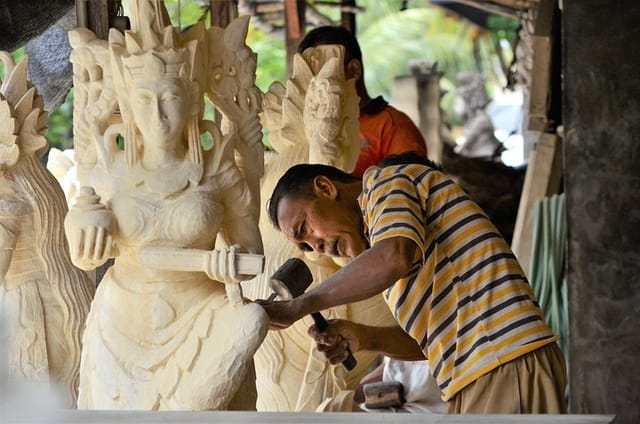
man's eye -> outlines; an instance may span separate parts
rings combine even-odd
[[[302,251],[309,252],[313,251],[313,248],[309,245],[306,243],[300,243],[298,246]]]

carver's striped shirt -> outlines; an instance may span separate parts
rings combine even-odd
[[[415,242],[421,252],[409,274],[384,292],[385,299],[401,327],[420,344],[445,399],[449,399],[464,387],[501,364],[556,340],[543,318],[531,288],[510,248],[478,206],[470,200],[463,190],[442,172],[423,165],[411,164],[368,169],[363,178],[363,192],[359,199],[369,240],[372,245],[384,239],[398,236],[407,237]]]

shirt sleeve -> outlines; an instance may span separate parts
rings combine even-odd
[[[374,171],[365,173],[365,219],[368,229],[370,245],[373,245],[385,239],[399,236],[408,238],[416,243],[423,257],[425,250],[425,235],[424,214],[421,200],[413,181],[410,176],[401,173],[385,172],[378,169]]]

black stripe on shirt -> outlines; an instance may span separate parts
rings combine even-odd
[[[479,219],[486,219],[486,215],[479,213],[474,213],[467,216],[457,221],[446,230],[441,233],[438,238],[438,242],[441,243],[448,237],[452,234],[458,231],[460,228],[469,223]]]
[[[458,366],[466,360],[478,347],[487,342],[493,341],[505,335],[505,334],[534,321],[540,321],[540,317],[536,315],[531,315],[514,322],[507,326],[502,328],[496,332],[483,337],[477,340],[467,352],[460,356],[455,359],[454,363],[454,367]]]
[[[422,315],[424,310],[425,305],[430,297],[432,292],[433,284],[430,284],[425,291],[415,306],[412,306],[413,310],[411,315],[409,319],[406,323],[405,327],[407,331],[411,331],[410,330],[418,316]]]
[[[454,184],[453,180],[447,179],[433,186],[429,189],[429,196],[432,196],[440,190],[446,187]]]
[[[479,291],[460,300],[459,300],[455,310],[459,310],[470,302],[475,301],[488,291],[506,282],[513,280],[514,275],[508,275],[502,277],[487,284]],[[444,290],[436,296],[432,303],[432,309],[434,309],[441,300],[452,290],[454,285],[459,281],[459,277],[456,276],[453,283],[451,284]],[[427,343],[431,344],[439,334],[443,331],[446,326],[441,325],[430,334]]]
[[[434,212],[428,217],[426,221],[426,226],[432,223],[449,209],[458,204],[465,201],[470,200],[468,196],[462,195],[445,203],[441,208]]]
[[[532,315],[512,323],[505,327],[501,328],[498,332],[479,338],[466,353],[458,357],[454,362],[454,368],[461,364],[479,347],[487,343],[495,340],[507,333],[515,329],[534,321],[541,320],[537,315]],[[444,363],[445,360],[455,352],[456,344],[453,344],[443,355],[434,369],[434,376],[437,376]],[[446,387],[450,381],[449,379],[441,385]]]
[[[492,238],[497,238],[499,239],[503,237],[495,232],[488,232],[482,234],[475,238],[471,240],[467,243],[454,252],[451,256],[451,261],[456,259],[470,249],[476,246],[482,242]]]
[[[424,245],[424,241],[420,235],[420,234],[416,232],[415,226],[408,223],[400,222],[394,222],[390,224],[382,227],[378,229],[375,233],[371,234],[371,241],[381,234],[383,234],[391,229],[404,228],[411,230],[412,233],[416,235],[420,242],[423,247]]]
[[[408,212],[417,222],[421,222],[422,221],[422,217],[416,215],[412,209],[407,207],[386,207],[388,208],[384,208],[382,212],[377,217],[381,218],[385,216],[389,213],[400,212]]]

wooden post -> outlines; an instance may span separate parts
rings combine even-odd
[[[553,41],[552,26],[553,15],[556,5],[556,0],[542,0],[537,9],[537,14],[532,41],[533,55],[532,62],[529,111],[528,116],[527,129],[533,131],[541,132],[547,129],[548,120],[549,98],[551,86],[552,45]]]
[[[130,25],[128,17],[122,16],[118,16],[118,7],[120,2],[115,0],[76,0],[76,6],[77,26],[89,29],[95,33],[97,38],[107,40],[110,28],[116,28],[121,31],[128,29]]]
[[[211,26],[214,26],[224,28],[238,16],[237,0],[210,0]]]
[[[97,38],[105,40],[108,39],[110,7],[111,0],[77,0],[80,2],[84,2],[86,6],[86,19],[87,27],[95,33]]]
[[[287,68],[287,76],[290,77],[293,69],[293,57],[297,51],[298,44],[304,36],[306,24],[305,17],[305,12],[306,2],[303,0],[285,0],[285,42],[287,54],[286,60]]]
[[[341,5],[349,8],[345,11],[344,7],[341,13],[341,25],[349,30],[352,34],[356,34],[356,16],[354,11],[356,8],[356,0],[342,0]]]
[[[563,171],[561,138],[554,134],[541,133],[539,138],[531,154],[525,177],[515,225],[511,248],[522,266],[524,273],[528,274],[531,260],[532,232],[532,217],[533,207],[536,202],[559,191]]]

